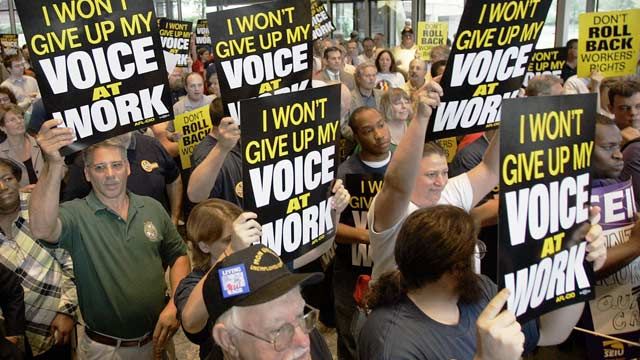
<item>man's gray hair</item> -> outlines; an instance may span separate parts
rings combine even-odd
[[[372,62],[368,61],[360,63],[356,66],[356,70],[355,71],[356,77],[361,77],[364,70],[365,69],[371,67],[377,70],[377,69],[376,65]]]
[[[529,81],[525,91],[526,95],[530,97],[537,96],[548,96],[553,95],[552,87],[557,84],[562,86],[563,82],[561,78],[555,75],[549,74],[543,74],[532,77]]]
[[[118,148],[120,152],[123,160],[127,161],[127,149],[120,138],[112,138],[92,145],[83,150],[83,159],[86,166],[91,165],[93,161],[93,154],[97,149],[105,147],[113,147]]]

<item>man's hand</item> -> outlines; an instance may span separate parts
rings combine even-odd
[[[19,336],[6,336],[5,339],[15,345],[18,345],[19,340],[20,340]]]
[[[59,151],[62,147],[67,146],[73,143],[75,136],[72,128],[62,127],[58,126],[62,124],[62,120],[56,119],[52,119],[43,123],[39,132],[36,137],[37,142],[42,151],[47,162],[53,164],[62,164],[64,160]]]
[[[333,196],[331,205],[333,209],[335,209],[337,214],[339,214],[346,208],[348,204],[350,199],[350,195],[344,186],[341,179],[338,179],[334,184],[332,190]]]
[[[621,145],[623,146],[630,141],[634,140],[640,137],[640,130],[637,129],[631,126],[627,126],[627,127],[621,130],[621,133],[623,140]]]
[[[23,186],[25,187],[21,187],[19,191],[22,193],[31,193],[35,187],[35,184],[30,184],[28,185]]]
[[[488,304],[479,316],[476,322],[477,332],[477,350],[474,360],[492,359],[493,360],[510,360],[520,359],[524,349],[524,344],[525,338],[520,325],[516,320],[515,315],[507,310],[501,311],[509,296],[509,290],[505,288],[498,293]]]
[[[592,70],[590,75],[589,77],[590,81],[590,85],[589,87],[592,93],[593,92],[597,92],[604,78],[603,74],[596,70]]]
[[[231,117],[224,117],[221,121],[218,127],[214,127],[212,130],[213,135],[218,141],[216,145],[221,147],[224,151],[230,151],[236,144],[240,138],[240,131],[239,127]]]
[[[51,331],[54,335],[55,342],[57,345],[69,343],[70,336],[75,324],[74,318],[66,314],[61,313],[57,313],[50,325]]]
[[[585,237],[585,238],[588,243],[586,247],[587,255],[586,257],[587,261],[592,262],[594,271],[600,270],[605,263],[607,256],[606,243],[602,228],[598,223],[598,219],[600,218],[600,208],[597,206],[592,206],[589,211],[589,218],[591,225]]]
[[[440,85],[432,80],[427,82],[417,95],[418,102],[417,109],[417,118],[421,121],[428,121],[431,116],[432,110],[440,105],[440,97],[443,96],[443,91]]]
[[[154,357],[157,359],[162,359],[162,352],[168,340],[172,337],[179,327],[180,323],[177,319],[177,310],[173,301],[171,299],[160,315],[153,334],[153,339]]]
[[[167,130],[166,133],[167,134],[166,137],[172,142],[178,142],[182,136],[183,135],[179,132],[172,132]]]
[[[230,246],[232,251],[235,252],[245,249],[255,242],[259,242],[262,234],[261,229],[261,225],[254,219],[257,219],[257,214],[250,212],[245,212],[240,214],[233,223],[233,231]]]

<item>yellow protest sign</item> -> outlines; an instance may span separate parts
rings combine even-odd
[[[435,140],[436,143],[443,148],[446,154],[447,162],[447,163],[451,163],[453,160],[457,151],[458,145],[456,137],[446,137],[448,138],[444,138]]]
[[[448,33],[448,23],[444,22],[418,22],[417,46],[420,58],[426,61],[430,61],[430,49],[436,46],[446,46]]]
[[[183,170],[191,167],[191,155],[196,145],[209,134],[212,128],[212,124],[209,111],[209,106],[204,106],[191,111],[176,116],[174,122],[176,131],[181,134],[179,141],[179,152]]]
[[[640,8],[619,11],[590,13],[584,13],[579,15],[578,70],[578,77],[588,77],[593,69],[601,72],[605,77],[622,76],[635,73],[640,47]]]

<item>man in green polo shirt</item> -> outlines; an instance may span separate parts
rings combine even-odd
[[[64,161],[58,150],[74,142],[72,129],[61,127],[61,120],[49,120],[43,124],[37,139],[46,159],[45,169],[32,194],[29,208],[32,214],[31,227],[33,235],[48,242],[58,243],[72,254],[80,307],[86,325],[85,336],[80,339],[78,347],[79,357],[85,359],[117,358],[121,359],[138,358],[148,359],[160,355],[165,344],[179,326],[173,301],[165,302],[164,270],[169,265],[172,288],[189,272],[190,268],[185,246],[162,205],[153,199],[127,192],[126,184],[130,169],[125,150],[119,142],[107,141],[92,146],[84,150],[85,176],[92,186],[92,192],[86,197],[59,205],[59,193]]]

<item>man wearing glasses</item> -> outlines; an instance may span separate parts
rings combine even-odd
[[[78,345],[78,357],[82,359],[149,359],[160,356],[165,345],[179,326],[173,301],[166,302],[164,271],[168,265],[173,290],[190,269],[185,246],[170,218],[160,203],[149,197],[139,196],[127,191],[127,179],[131,169],[122,142],[106,141],[84,149],[85,176],[93,188],[88,196],[59,205],[59,193],[64,161],[58,150],[74,141],[73,129],[61,127],[62,120],[49,120],[43,124],[37,138],[46,160],[44,171],[32,193],[30,204],[31,228],[34,237],[60,246],[70,252],[73,260],[80,308],[86,327]]]
[[[272,250],[262,245],[255,245],[227,257],[209,272],[203,286],[203,298],[211,319],[216,319],[212,334],[215,342],[221,347],[226,359],[242,360],[257,359],[263,360],[272,359],[331,359],[331,353],[319,332],[314,330],[318,319],[319,311],[305,304],[300,292],[300,286],[319,282],[324,275],[320,273],[294,274],[289,271],[281,260]]]

